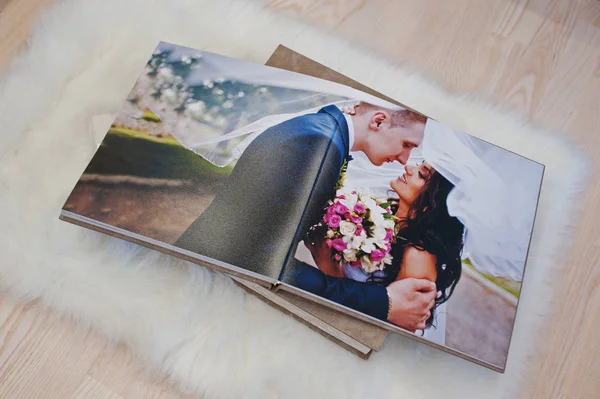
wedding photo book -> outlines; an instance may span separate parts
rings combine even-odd
[[[289,304],[296,298],[348,315],[363,323],[408,336],[494,370],[504,372],[543,176],[544,166],[381,97],[337,83],[294,72],[162,42],[156,48],[61,210],[61,219],[219,270],[247,282],[245,288],[287,294]],[[342,339],[340,344],[355,348],[368,357],[370,347]],[[302,311],[297,307],[289,312],[297,316]]]

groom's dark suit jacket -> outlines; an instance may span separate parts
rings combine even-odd
[[[300,116],[272,127],[260,134],[243,153],[226,182],[211,204],[176,241],[176,246],[276,279],[381,319],[387,319],[388,303],[386,289],[382,287],[328,276],[316,268],[294,259],[295,249],[310,227],[319,221],[328,199],[333,197],[344,159],[348,157],[349,149],[348,126],[342,112],[335,106],[327,106],[317,113]]]

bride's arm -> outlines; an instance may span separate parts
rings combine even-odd
[[[428,280],[435,283],[437,278],[436,257],[427,251],[420,250],[414,247],[409,247],[404,250],[400,271],[396,279],[396,281],[410,278]],[[425,321],[430,317],[430,312],[426,312]],[[408,330],[414,332],[416,330]]]
[[[427,251],[420,250],[414,247],[409,247],[405,249],[401,266],[400,271],[396,280],[401,280],[407,278],[425,279],[435,283],[437,276],[436,261],[436,257]]]

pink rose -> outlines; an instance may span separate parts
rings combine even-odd
[[[341,252],[342,251],[348,248],[345,242],[340,238],[338,238],[333,240],[332,245],[334,249]]]
[[[393,232],[391,230],[387,230],[386,233],[385,240],[389,242],[392,238],[393,236]]]
[[[329,215],[329,220],[327,222],[329,227],[334,228],[338,228],[342,219],[341,218],[339,215],[331,215],[330,217]]]
[[[337,252],[334,256],[335,260],[339,262],[340,260],[341,262],[341,255],[338,253]]]
[[[338,195],[334,198],[340,199],[344,199],[346,198],[344,194],[339,194],[341,195]]]
[[[326,212],[328,215],[332,215],[335,214],[335,209],[333,204],[332,206],[328,207]]]
[[[358,224],[362,223],[363,219],[363,218],[359,216],[355,216],[351,214],[349,218],[353,223]]]
[[[365,231],[362,225],[363,224],[357,224],[357,229],[355,235],[358,236],[359,236]]]
[[[331,248],[332,246],[332,240],[330,239],[326,239],[326,242],[325,240],[327,247]]]
[[[359,214],[361,214],[365,212],[365,208],[364,204],[360,203],[358,203],[354,205],[354,211]]]
[[[370,257],[373,262],[380,262],[385,257],[385,253],[383,251],[379,250],[375,250],[371,252]]]
[[[348,208],[345,205],[340,203],[337,203],[333,205],[334,211],[338,214],[343,215],[348,212]]]

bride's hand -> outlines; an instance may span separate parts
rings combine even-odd
[[[310,241],[305,242],[306,247],[309,249],[318,268],[326,274],[335,277],[345,277],[341,263],[339,261],[335,261],[332,257],[332,249],[327,246],[324,239],[320,238],[313,243],[309,242]]]
[[[356,111],[355,109],[355,105],[349,105],[351,106],[346,106],[342,107],[342,112],[346,114],[353,115],[355,115]]]

